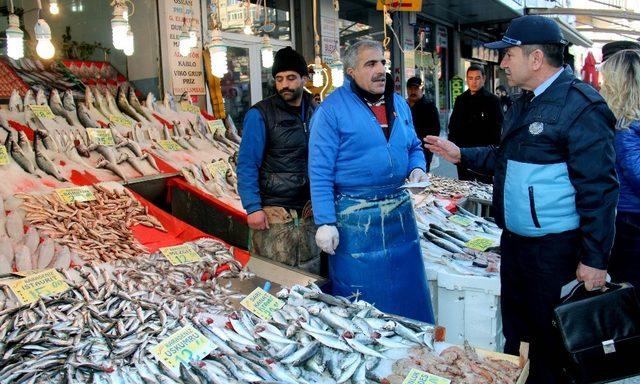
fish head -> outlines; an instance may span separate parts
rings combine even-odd
[[[85,88],[85,103],[87,107],[87,108],[91,108],[92,105],[94,101],[94,98],[90,87],[88,86],[86,87]]]
[[[50,95],[50,104],[56,103],[57,104],[62,104],[62,99],[61,101],[60,96],[58,90],[54,88],[54,89],[51,90]]]
[[[71,90],[68,90],[64,92],[63,101],[63,105],[66,110],[71,111],[75,111],[76,107],[73,95]]]
[[[44,92],[43,88],[38,88],[36,95],[36,104],[39,105],[47,105],[47,101],[46,96]]]

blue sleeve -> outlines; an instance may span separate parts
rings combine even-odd
[[[310,132],[309,155],[309,174],[313,212],[316,225],[333,224],[337,222],[334,201],[335,167],[340,143],[339,132],[335,118],[325,111],[325,108],[320,107],[315,113],[311,121]]]
[[[460,148],[461,154],[461,166],[465,167],[480,173],[488,175],[494,175],[496,163],[496,154],[497,148],[490,146],[488,147]]]
[[[408,135],[410,139],[409,154],[409,166],[407,172],[407,177],[414,169],[419,168],[426,172],[426,160],[424,155],[423,146],[421,140],[417,136],[412,117],[410,110],[406,101],[402,100],[404,104],[403,108],[404,108],[409,120],[409,126],[406,128],[409,130]]]
[[[617,132],[617,134],[621,136],[616,149],[617,162],[620,169],[621,174],[631,187],[636,194],[640,195],[640,131],[637,132],[631,128]]]
[[[266,139],[266,133],[265,124],[261,114],[257,109],[253,108],[246,113],[243,124],[243,134],[238,156],[237,172],[238,178],[238,191],[244,208],[248,214],[261,210],[262,206],[259,187],[259,170],[262,164],[263,157]]]

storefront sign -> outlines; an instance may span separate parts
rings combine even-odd
[[[56,189],[55,191],[60,198],[67,204],[70,204],[76,202],[83,202],[92,201],[96,199],[91,188],[87,186],[82,187],[64,188]]]
[[[437,25],[436,28],[436,45],[442,48],[448,48],[448,33],[447,28],[443,26]]]
[[[55,116],[48,105],[29,105],[29,107],[37,118],[42,119],[54,119]]]
[[[202,53],[202,38],[200,34],[201,29],[200,2],[191,0],[163,0],[158,4],[161,9],[160,18],[161,41],[163,46],[163,66],[166,64],[165,81],[172,86],[173,95],[180,95],[187,92],[193,95],[205,95]],[[179,38],[185,19],[188,26],[194,23],[198,36],[198,46],[192,49],[187,57],[181,56],[179,52]]]
[[[129,128],[133,128],[134,122],[129,119],[123,116],[113,115],[109,115],[109,121],[115,124],[116,124]]]
[[[224,136],[224,135],[226,131],[226,127],[224,126],[224,122],[220,119],[216,119],[218,120],[211,120],[207,121],[207,126],[211,134],[216,134],[216,132]]]
[[[115,146],[114,138],[110,129],[86,128],[87,134],[89,138],[93,143],[106,146]]]
[[[253,313],[264,320],[270,320],[272,316],[272,313],[282,308],[285,303],[274,296],[264,291],[262,288],[258,287],[244,299],[242,300],[240,304]]]
[[[197,106],[190,103],[186,101],[182,101],[180,104],[182,111],[189,112],[190,112],[197,115],[200,114],[200,108]]]
[[[182,147],[173,140],[169,139],[170,140],[158,140],[157,142],[160,146],[163,149],[167,151],[179,151],[183,149]]]
[[[176,246],[160,248],[161,253],[170,261],[172,265],[178,265],[190,263],[197,262],[201,260],[201,258],[198,254],[193,248],[186,244]]]
[[[450,81],[450,90],[451,104],[449,105],[453,106],[455,102],[456,98],[464,92],[464,80],[458,76],[454,76]]]
[[[5,165],[9,163],[9,158],[6,147],[4,145],[0,145],[0,165]]]
[[[451,380],[444,378],[428,373],[412,368],[408,375],[406,377],[402,384],[450,384]]]
[[[377,10],[383,10],[383,6],[387,6],[388,10],[397,11],[413,11],[417,12],[422,10],[422,0],[378,0],[377,5]]]
[[[465,227],[470,225],[474,222],[472,220],[466,217],[459,215],[453,215],[448,217],[448,220]]]
[[[191,325],[187,325],[177,331],[157,345],[150,348],[150,351],[158,361],[162,363],[178,376],[180,369],[180,363],[188,366],[189,362],[200,361],[215,349],[215,345],[209,341],[206,337]]]
[[[54,269],[50,269],[27,276],[12,283],[9,286],[19,300],[21,304],[26,305],[34,302],[43,296],[51,296],[55,294],[64,292],[69,289],[69,287],[60,274]]]
[[[495,244],[492,240],[480,237],[476,237],[466,243],[466,247],[469,248],[478,250],[483,252],[492,247],[496,245]]]

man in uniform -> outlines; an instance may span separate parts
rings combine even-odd
[[[252,253],[317,274],[321,273],[319,251],[314,242],[315,229],[310,206],[310,194],[307,168],[309,123],[316,106],[311,97],[303,88],[308,78],[307,64],[303,57],[288,46],[276,53],[272,69],[277,93],[259,102],[247,112],[244,122],[243,137],[238,158],[238,189],[244,209],[248,212],[248,224],[252,232],[250,248]]]
[[[589,85],[575,78],[569,67],[562,66],[565,41],[556,21],[540,16],[523,16],[512,21],[502,40],[488,45],[491,49],[506,49],[500,66],[505,70],[509,85],[521,87],[525,92],[514,103],[506,115],[499,148],[459,148],[451,142],[431,136],[426,138],[427,147],[450,161],[494,175],[493,205],[496,210],[496,220],[504,230],[502,235],[501,296],[503,327],[506,340],[505,353],[517,354],[520,341],[530,342],[531,369],[528,383],[552,384],[561,381],[561,363],[560,348],[552,324],[553,309],[560,303],[561,287],[575,279],[584,282],[586,289],[600,288],[605,284],[607,263],[613,241],[615,214],[618,196],[618,185],[614,166],[615,158],[613,143],[615,119],[602,97]]]
[[[412,77],[406,82],[408,97],[407,102],[409,103],[413,120],[413,124],[418,138],[423,138],[428,135],[439,136],[440,132],[440,122],[438,110],[433,102],[428,100],[424,94],[423,83],[419,77]],[[426,160],[426,171],[429,172],[433,154],[425,148],[424,152]]]

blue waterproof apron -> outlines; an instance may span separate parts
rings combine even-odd
[[[329,276],[331,280],[332,293],[336,295],[349,296],[357,292],[361,294],[360,299],[370,302],[383,311],[434,324],[434,317],[421,252],[417,228],[409,194],[405,191],[392,190],[366,191],[355,196],[339,194],[336,199],[337,225],[340,237],[339,245],[334,255],[329,255]]]

